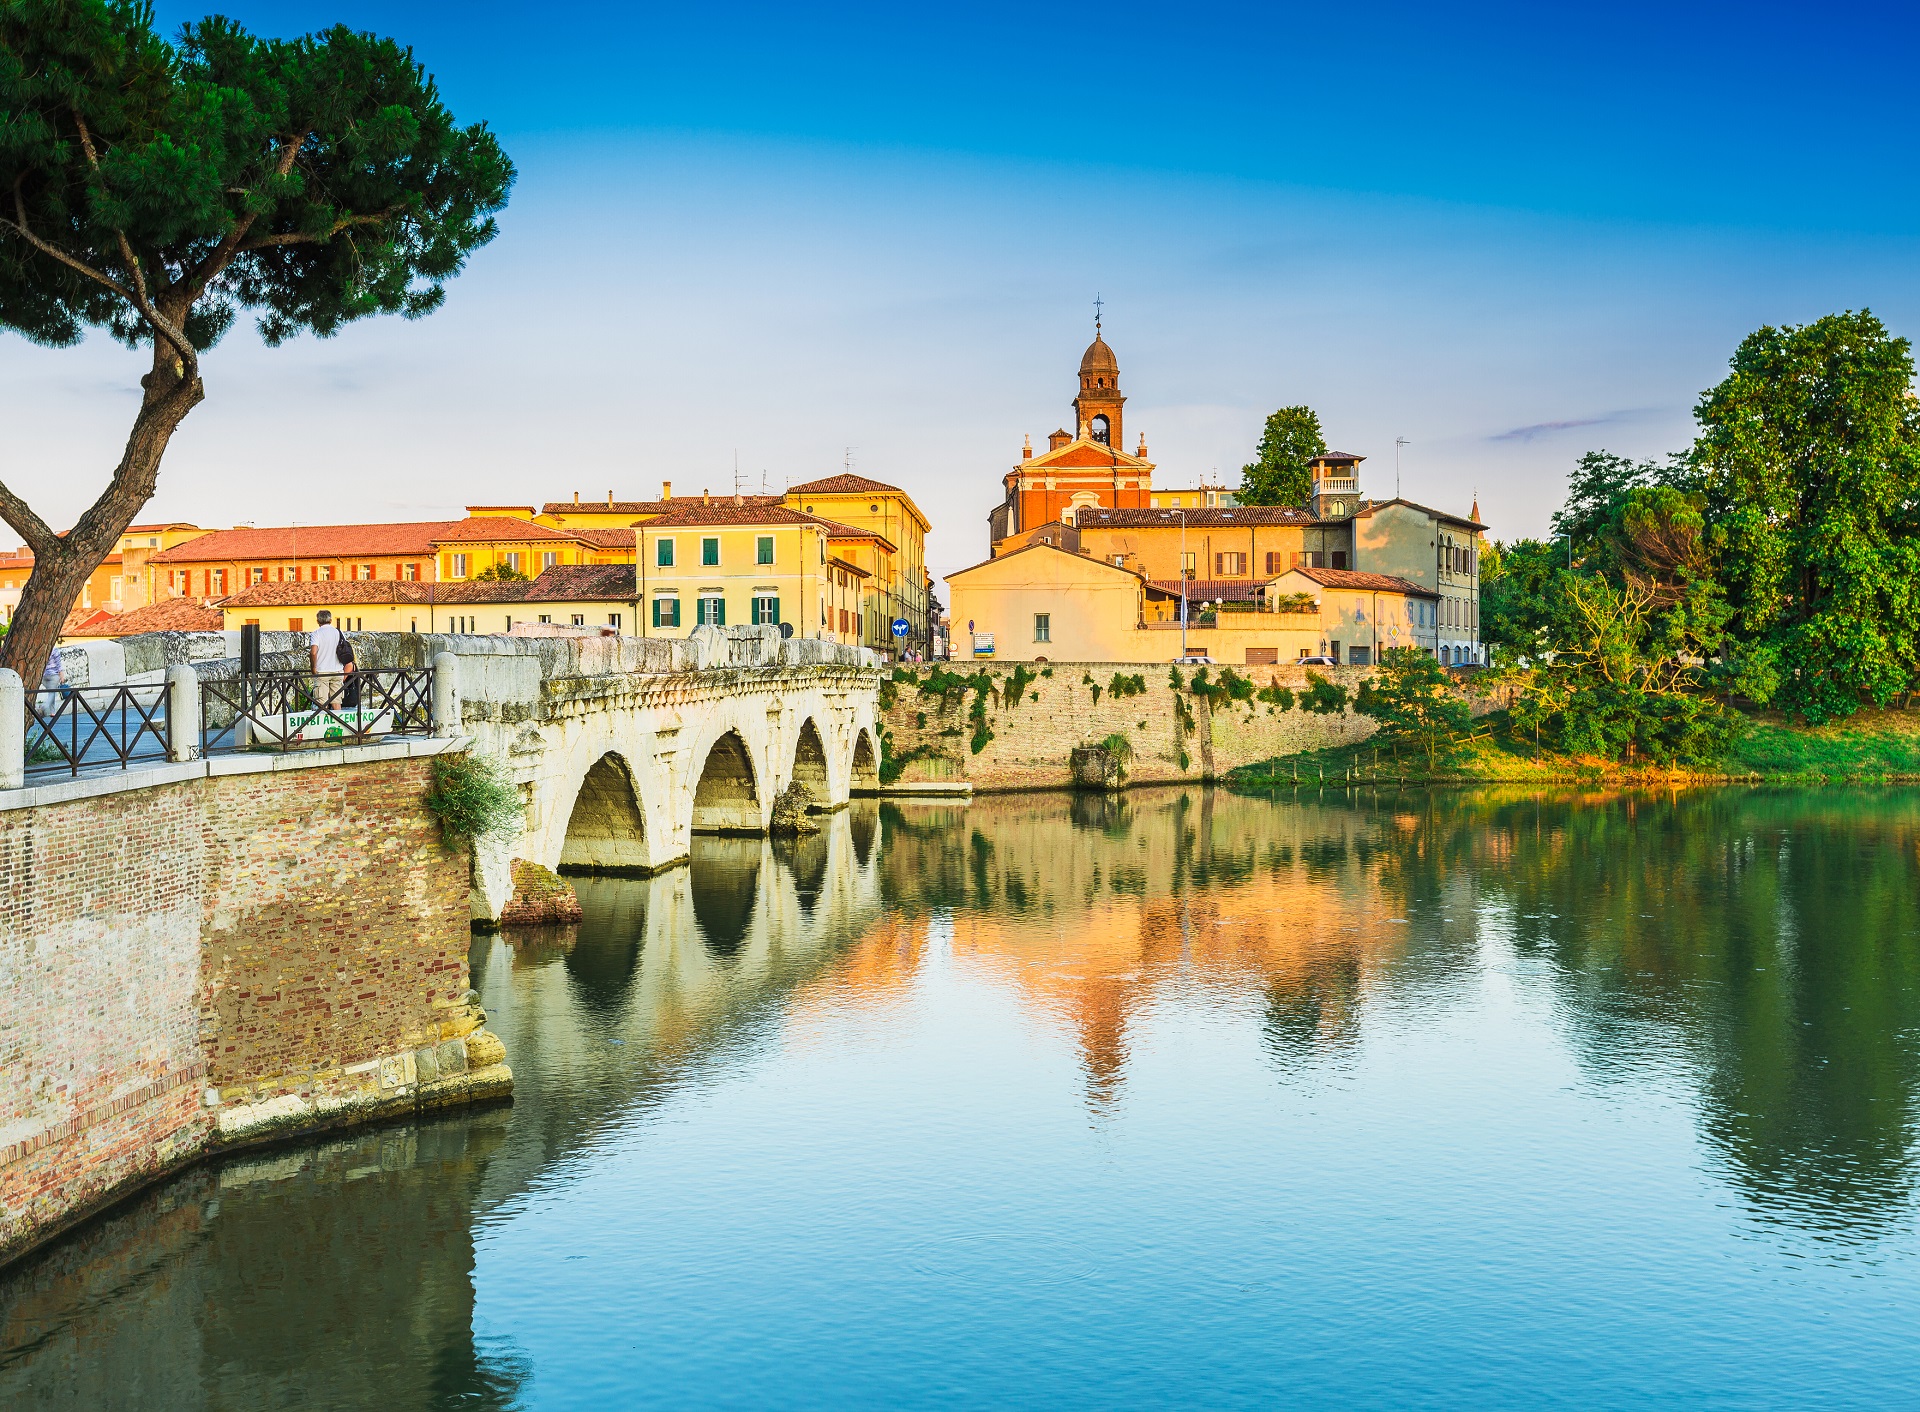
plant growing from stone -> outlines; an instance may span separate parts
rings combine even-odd
[[[487,836],[514,832],[524,821],[524,807],[519,790],[492,757],[469,753],[437,756],[432,761],[432,783],[423,802],[440,823],[444,842],[450,847],[460,847]]]
[[[35,555],[0,660],[27,681],[37,681],[80,589],[155,492],[160,464],[176,428],[206,396],[200,359],[246,310],[270,347],[304,331],[327,337],[348,322],[382,313],[422,318],[443,303],[445,285],[494,234],[515,170],[485,125],[459,126],[409,48],[342,25],[293,40],[259,39],[221,16],[187,24],[172,43],[156,34],[152,6],[115,0],[0,0],[0,324],[43,346],[70,347],[97,327],[135,351],[144,365],[133,423],[107,485],[63,535],[3,484],[0,514]],[[285,398],[291,426],[299,419],[298,398]]]
[[[1325,715],[1343,714],[1347,708],[1350,697],[1346,688],[1315,672],[1307,670],[1307,689],[1300,695],[1299,703],[1302,710]]]

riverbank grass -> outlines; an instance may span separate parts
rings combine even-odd
[[[1225,780],[1230,786],[1263,790],[1324,783],[1533,783],[1627,781],[1656,782],[1751,779],[1797,782],[1920,780],[1920,711],[1868,711],[1843,722],[1817,727],[1797,725],[1776,714],[1754,718],[1721,762],[1705,768],[1628,767],[1602,759],[1567,755],[1514,737],[1505,711],[1481,718],[1453,755],[1431,768],[1418,752],[1371,741],[1341,747],[1273,757],[1230,771]]]

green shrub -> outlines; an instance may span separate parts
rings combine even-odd
[[[1295,703],[1295,695],[1289,687],[1273,684],[1258,691],[1256,699],[1283,713],[1292,709]]]
[[[1103,738],[1099,743],[1113,757],[1122,761],[1132,759],[1133,749],[1128,735],[1120,732],[1114,732]]]
[[[1122,699],[1132,696],[1145,694],[1146,686],[1143,674],[1127,675],[1115,672],[1109,685],[1109,690],[1115,699]]]
[[[1008,709],[1013,708],[1019,701],[1029,685],[1037,679],[1037,674],[1028,670],[1024,664],[1017,664],[1002,688],[1003,706]]]
[[[490,835],[513,832],[524,823],[524,807],[519,790],[491,757],[469,754],[435,756],[432,763],[432,783],[423,800],[440,824],[444,842],[451,848]]]

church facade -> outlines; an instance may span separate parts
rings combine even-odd
[[[1003,500],[988,516],[992,555],[1027,544],[1043,526],[1071,524],[1081,508],[1150,509],[1153,469],[1143,435],[1131,455],[1124,450],[1124,395],[1120,389],[1117,359],[1096,326],[1096,336],[1083,355],[1079,371],[1079,390],[1072,402],[1076,431],[1057,430],[1049,436],[1046,451],[1036,454],[1029,437],[1020,462],[1003,477]]]

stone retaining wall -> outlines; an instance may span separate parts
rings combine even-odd
[[[908,785],[965,780],[978,792],[1074,787],[1072,750],[1116,734],[1126,738],[1132,756],[1125,770],[1129,784],[1211,779],[1233,768],[1277,755],[1352,743],[1374,734],[1374,722],[1354,714],[1320,715],[1294,708],[1284,712],[1258,701],[1210,706],[1205,698],[1172,689],[1168,666],[1133,663],[1053,663],[1023,667],[1034,676],[1011,707],[1005,703],[1015,663],[985,668],[996,684],[984,702],[990,738],[979,752],[972,751],[974,690],[943,696],[922,694],[914,683],[895,684],[893,705],[882,714],[892,758],[909,757],[897,783]],[[1234,667],[1261,688],[1276,683],[1300,692],[1306,688],[1306,669],[1290,667]],[[1317,669],[1352,693],[1370,673],[1369,668]],[[1141,678],[1146,690],[1138,695],[1115,695],[1114,676]],[[961,675],[971,675],[979,663],[954,663]],[[1190,682],[1194,669],[1182,667],[1182,678]],[[916,675],[925,682],[930,672],[924,667]]]
[[[468,857],[445,849],[423,801],[431,760],[409,757],[331,764],[300,756],[253,760],[227,773],[111,792],[81,780],[68,799],[0,810],[0,1263],[146,1181],[214,1149],[509,1091],[512,1078],[468,993]]]

